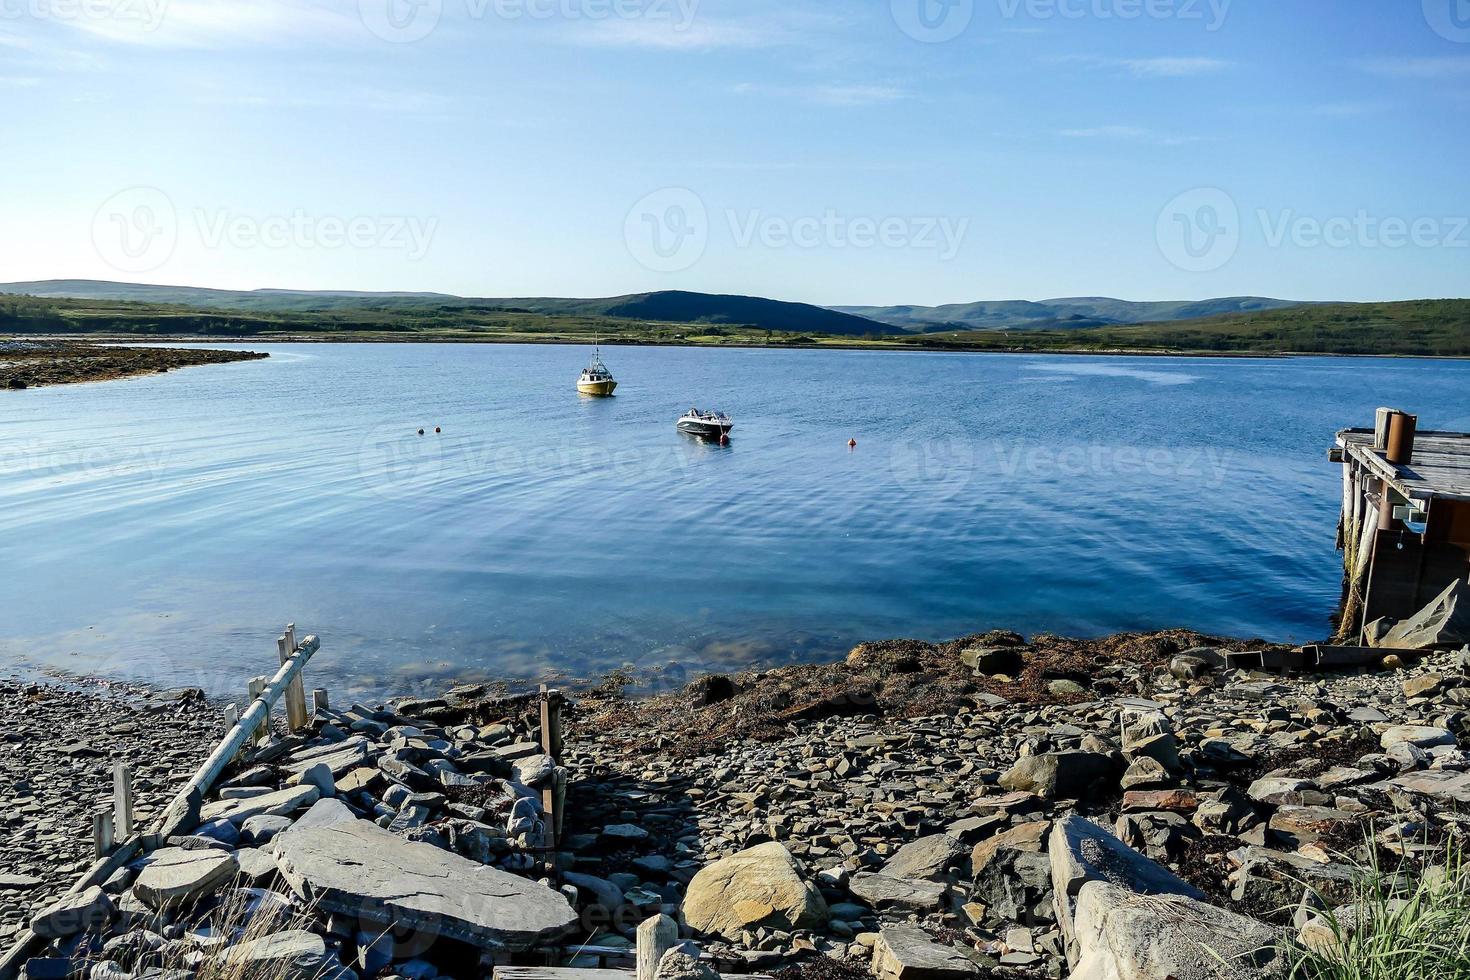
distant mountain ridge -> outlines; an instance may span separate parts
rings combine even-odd
[[[912,333],[981,330],[1072,329],[1125,324],[1180,321],[1227,314],[1257,312],[1307,305],[1298,301],[1246,296],[1189,301],[1136,302],[1104,297],[1063,298],[1038,301],[986,301],[929,307],[906,305],[885,307],[869,306],[836,306],[831,309],[879,321]]]
[[[675,323],[749,326],[786,332],[858,336],[896,332],[892,327],[866,318],[819,306],[746,296],[709,294],[674,290],[600,298],[470,298],[438,293],[323,291],[268,289],[243,291],[85,280],[49,280],[0,284],[0,293],[100,301],[125,301],[255,313],[401,309],[410,310],[432,309],[521,312],[563,316],[595,316]]]
[[[1069,330],[1142,323],[1161,323],[1289,308],[1308,304],[1294,301],[1248,296],[1186,301],[1135,302],[1104,297],[1063,298],[1039,301],[985,301],[937,306],[820,306],[755,297],[672,290],[598,298],[519,297],[479,298],[432,292],[385,292],[275,289],[237,290],[85,280],[48,280],[0,284],[0,292],[50,298],[139,302],[251,313],[336,312],[351,310],[457,310],[521,312],[557,316],[596,316],[671,323],[751,326],[775,331],[853,336],[985,330]]]

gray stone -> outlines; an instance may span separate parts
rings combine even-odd
[[[563,873],[563,881],[574,886],[586,897],[590,897],[593,901],[584,901],[584,905],[595,905],[611,914],[615,913],[622,908],[625,903],[624,891],[607,879],[571,871]]]
[[[430,932],[488,949],[523,950],[560,938],[573,928],[578,918],[563,895],[534,882],[485,866],[429,844],[409,842],[367,821],[313,822],[314,810],[271,844],[285,880],[300,898],[324,911],[362,917],[362,921]]]
[[[961,840],[946,834],[935,834],[902,845],[883,867],[882,872],[892,877],[937,880],[943,879],[948,869],[957,863],[966,850]]]
[[[1413,650],[1457,646],[1470,642],[1470,583],[1462,576],[1419,612],[1391,628],[1377,645],[1386,648]]]
[[[1454,803],[1470,805],[1470,773],[1453,772],[1441,770],[1431,770],[1400,776],[1383,784],[1375,784],[1375,788],[1391,788],[1417,795],[1430,797],[1444,803]]]
[[[220,819],[226,819],[237,825],[252,817],[262,815],[288,816],[305,807],[312,805],[320,796],[320,791],[314,786],[295,786],[276,791],[266,795],[247,799],[223,800],[206,804],[201,811],[201,820],[205,822]]]
[[[818,927],[828,920],[828,908],[819,890],[805,878],[791,853],[779,842],[770,842],[746,850],[702,868],[689,884],[683,904],[684,919],[694,931],[734,938],[742,931],[760,924],[786,930]]]
[[[250,818],[243,822],[241,829],[241,835],[246,843],[258,846],[267,843],[280,833],[292,827],[292,821],[286,817],[267,815],[261,815]]]
[[[112,901],[99,886],[93,886],[73,895],[65,896],[36,916],[31,923],[31,929],[36,935],[46,939],[63,939],[84,931],[97,930],[111,922],[117,913]]]
[[[1054,906],[1058,925],[1063,933],[1069,963],[1075,966],[1079,955],[1074,928],[1073,903],[1084,886],[1092,881],[1104,881],[1140,895],[1179,895],[1203,901],[1206,895],[1171,872],[1128,847],[1101,827],[1076,815],[1069,815],[1055,824],[1050,835],[1048,853],[1050,859]]]
[[[882,980],[962,980],[979,974],[979,967],[960,950],[937,942],[917,926],[905,924],[883,925],[873,951],[872,972]]]
[[[318,789],[320,798],[329,798],[336,795],[336,788],[334,774],[330,766],[324,762],[317,762],[304,769],[296,778],[295,783],[301,786],[312,786]]]
[[[1111,777],[1114,772],[1114,762],[1109,756],[1099,753],[1071,751],[1040,754],[1022,759],[1000,777],[1000,785],[1008,790],[1029,792],[1045,798],[1079,798],[1087,795],[1094,785]]]
[[[190,905],[211,894],[234,878],[239,868],[233,854],[211,850],[186,850],[179,848],[165,848],[151,854],[133,885],[133,893],[150,908],[163,909]]]
[[[228,946],[216,954],[216,958],[228,966],[221,971],[226,975],[263,976],[278,980],[318,980],[334,962],[323,939],[314,933],[298,930],[291,930]]]
[[[1182,896],[1141,896],[1103,881],[1093,881],[1083,886],[1076,903],[1076,934],[1080,954],[1070,980],[1259,980],[1277,980],[1288,976],[1290,962],[1279,946],[1280,933],[1261,922]]]
[[[1386,750],[1397,744],[1409,744],[1422,748],[1428,748],[1441,745],[1454,746],[1457,742],[1454,734],[1446,729],[1432,726],[1414,725],[1401,725],[1389,728],[1380,735],[1380,745]]]
[[[916,879],[904,879],[876,873],[858,873],[851,876],[848,889],[871,908],[880,911],[933,912],[942,908],[948,888],[942,883]]]
[[[657,966],[655,976],[656,980],[720,980],[720,974],[712,967],[702,962],[683,947],[676,947],[666,951]]]

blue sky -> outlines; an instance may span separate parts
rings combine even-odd
[[[1157,299],[1243,294],[1354,300],[1470,295],[1470,0],[589,0],[0,0],[0,144],[5,162],[0,280],[79,277],[211,286],[431,290],[477,295],[604,295],[669,288],[756,294],[826,304],[898,304],[1088,295]]]

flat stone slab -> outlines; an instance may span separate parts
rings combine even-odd
[[[902,924],[890,924],[882,927],[879,940],[875,947],[872,966],[873,973],[884,980],[962,980],[979,974],[979,967],[958,949],[938,943],[917,926]]]
[[[1470,804],[1470,773],[1454,772],[1439,770],[1428,770],[1400,776],[1384,783],[1376,784],[1372,788],[1391,788],[1430,797],[1440,801]]]
[[[233,853],[211,849],[186,850],[181,848],[164,848],[153,853],[133,884],[133,894],[154,910],[189,905],[211,894],[234,878],[239,868]]]
[[[531,881],[469,860],[429,844],[409,842],[367,821],[357,820],[312,825],[306,820],[275,838],[272,848],[285,880],[299,897],[315,907],[383,925],[429,932],[490,950],[520,951],[558,938],[575,928],[578,917],[563,895]]]
[[[251,817],[263,815],[289,816],[298,810],[315,803],[320,796],[318,787],[308,785],[291,787],[261,796],[243,799],[222,800],[204,805],[201,811],[201,822],[206,823],[218,819],[226,819],[238,826]]]
[[[358,736],[329,746],[320,746],[306,749],[293,755],[281,765],[290,774],[298,776],[316,764],[326,764],[335,778],[363,765],[370,757],[369,741],[364,737]]]
[[[281,980],[316,980],[327,972],[332,959],[328,954],[324,940],[320,936],[301,930],[291,930],[232,945],[221,951],[217,958],[227,965],[228,975],[267,976]]]
[[[903,879],[876,873],[860,873],[852,876],[849,887],[851,892],[875,910],[901,910],[919,912],[938,911],[943,905],[947,889],[943,883],[914,879]]]

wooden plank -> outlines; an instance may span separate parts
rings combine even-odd
[[[114,768],[114,819],[117,836],[125,841],[133,835],[135,826],[134,812],[135,802],[131,773],[125,762],[118,761]]]
[[[306,707],[303,672],[298,672],[288,686],[284,696],[287,717],[288,731],[293,732],[300,731],[308,726],[309,719]],[[278,641],[278,655],[280,664],[284,666],[296,652],[295,625],[290,623]]]
[[[665,954],[679,942],[679,929],[677,923],[667,915],[660,914],[643,921],[636,930],[636,957],[635,980],[656,980],[659,965]]]
[[[492,972],[493,980],[635,980],[636,975],[634,970],[551,967],[496,966]]]

